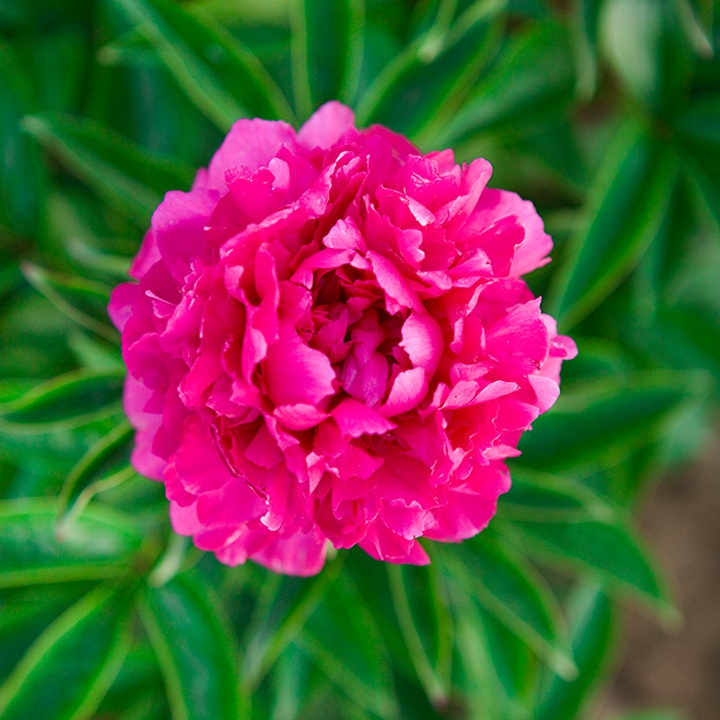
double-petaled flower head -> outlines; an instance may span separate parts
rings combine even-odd
[[[173,527],[231,566],[252,559],[277,571],[307,576],[322,569],[328,543],[343,549],[357,544],[374,557],[392,562],[423,564],[429,560],[417,537],[458,542],[486,527],[510,481],[505,459],[516,455],[520,434],[557,399],[560,363],[576,354],[573,341],[560,335],[520,276],[548,262],[551,240],[531,203],[510,192],[486,188],[492,167],[482,158],[458,167],[450,150],[423,155],[405,139],[380,126],[356,130],[351,110],[336,102],[323,106],[298,132],[283,122],[239,120],[189,192],[169,192],[157,211],[130,273],[137,283],[122,284],[113,294],[109,311],[120,330],[127,368],[125,408],[137,432],[133,463],[139,472],[165,482]]]

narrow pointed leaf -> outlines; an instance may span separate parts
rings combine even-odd
[[[109,587],[101,587],[84,598],[65,613],[45,631],[29,650],[0,690],[0,716],[5,720],[89,720],[117,673],[129,648],[129,637],[127,624],[128,604],[122,594]]]
[[[303,116],[307,116],[323,103],[333,99],[351,101],[357,88],[363,49],[364,0],[302,0],[296,4],[295,25],[293,36],[294,48],[293,78],[296,100]]]
[[[52,500],[22,500],[0,501],[0,588],[52,582],[60,582],[120,576],[132,571],[133,558],[142,545],[143,537],[126,517],[103,508],[91,507],[70,527],[61,539],[56,536],[56,507]]]
[[[452,623],[447,604],[444,587],[436,563],[423,567],[388,565],[388,570],[394,603],[400,626],[419,679],[432,703],[437,706],[443,706],[449,700],[453,636]]]
[[[197,8],[191,12],[168,0],[114,0],[115,4],[122,8],[131,20],[138,23],[140,32],[153,44],[162,60],[185,92],[204,113],[225,132],[237,118],[251,116],[292,120],[292,112],[273,80],[257,58],[210,17]]]
[[[22,267],[23,273],[29,282],[61,311],[77,323],[107,339],[116,342],[119,334],[111,327],[107,312],[110,295],[110,289],[99,283],[78,277],[73,277],[52,272],[31,263],[25,263]]]
[[[576,522],[514,523],[514,527],[521,531],[523,536],[523,545],[529,552],[543,556],[560,564],[595,572],[612,588],[635,596],[654,607],[671,619],[676,615],[659,573],[649,555],[633,532],[621,524],[588,520]]]
[[[457,555],[446,554],[444,560],[456,581],[462,584],[466,591],[555,670],[566,677],[572,677],[576,671],[569,648],[557,602],[538,575],[516,551],[486,535],[465,544],[461,547],[462,562]]]
[[[629,124],[621,129],[607,153],[604,166],[600,169],[590,190],[585,211],[585,223],[582,229],[572,240],[569,258],[552,289],[558,315],[565,327],[575,324],[598,306],[634,268],[661,228],[667,208],[667,199],[676,175],[676,157],[667,143],[655,140],[642,125]]]
[[[397,713],[396,701],[391,682],[390,659],[379,629],[371,614],[363,609],[356,590],[346,575],[332,584],[296,639],[296,643],[314,657],[327,676],[346,693],[351,700],[381,717],[395,717]]]
[[[127,421],[120,424],[107,435],[98,441],[81,459],[67,477],[58,499],[58,511],[61,516],[93,487],[128,469],[132,444],[133,430]]]
[[[513,37],[503,50],[499,58],[485,76],[481,78],[459,110],[440,131],[443,144],[456,143],[478,133],[492,131],[505,132],[532,124],[535,128],[547,115],[568,104],[574,81],[568,32],[560,26],[547,23]]]
[[[160,587],[148,587],[143,596],[141,606],[142,618],[157,656],[166,684],[173,720],[214,720],[218,718],[237,720],[248,716],[249,698],[240,696],[240,683],[237,670],[236,650],[218,604],[209,596],[202,582],[195,575],[178,575]]]
[[[431,31],[420,37],[389,65],[368,90],[358,110],[359,123],[377,122],[416,139],[430,127],[441,128],[453,114],[476,78],[499,38],[499,14],[505,4],[502,0],[495,2],[474,2],[458,19],[453,26],[438,35]]]
[[[579,671],[578,677],[570,682],[548,672],[540,682],[533,716],[534,720],[573,720],[585,697],[602,678],[604,673],[609,668],[610,652],[614,644],[617,626],[616,613],[610,601],[596,583],[585,583],[573,591],[568,604],[567,613],[573,652]]]
[[[513,463],[512,468],[512,486],[509,492],[501,497],[501,516],[509,518],[541,523],[547,521],[566,521],[596,518],[594,519],[608,520],[614,517],[614,509],[583,484],[560,476],[534,471]]]
[[[590,382],[563,395],[551,413],[537,421],[532,432],[526,434],[521,441],[522,463],[535,469],[556,472],[585,467],[609,467],[618,463],[633,450],[650,442],[662,434],[664,428],[677,412],[689,401],[710,392],[705,376],[692,372],[652,371],[627,375],[622,378]]]
[[[342,560],[338,558],[327,566],[319,575],[309,578],[299,578],[268,573],[264,584],[258,594],[258,601],[253,616],[245,633],[242,644],[244,654],[242,668],[243,683],[248,690],[254,690],[286,647],[301,631],[307,620],[322,600],[327,589],[342,567]]]
[[[42,216],[47,188],[47,179],[36,148],[31,140],[21,132],[20,122],[23,116],[32,109],[33,102],[30,91],[32,80],[25,75],[25,70],[8,43],[0,41],[0,124],[0,157],[4,158],[0,166],[0,223],[23,235],[30,235],[35,231]]]
[[[91,186],[99,195],[132,218],[145,225],[167,190],[187,188],[192,180],[192,171],[176,160],[151,153],[104,125],[88,119],[56,114],[26,116],[23,122],[24,129],[36,138],[44,148],[60,160],[71,172]]]
[[[0,405],[0,426],[8,429],[21,427],[27,431],[40,432],[62,427],[67,428],[83,424],[119,410],[125,374],[124,370],[104,371],[94,371],[80,370],[71,372],[40,384],[17,399]]]

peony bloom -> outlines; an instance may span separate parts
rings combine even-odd
[[[169,192],[157,210],[130,274],[136,281],[115,289],[109,311],[119,330],[128,371],[124,405],[137,434],[132,463],[141,474],[164,481],[174,529],[231,566],[251,559],[279,572],[308,576],[322,569],[328,542],[339,549],[358,545],[375,558],[397,563],[428,563],[418,537],[460,542],[486,527],[511,480],[504,459],[517,455],[518,438],[557,399],[560,363],[576,354],[573,341],[561,335],[519,276],[547,263],[552,243],[531,203],[510,192],[486,188],[492,169],[483,158],[458,167],[450,150],[422,155],[408,140],[380,126],[357,130],[351,110],[332,101],[321,108],[297,133],[287,123],[239,119],[189,192]]]

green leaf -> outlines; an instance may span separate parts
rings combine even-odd
[[[74,277],[52,272],[31,263],[24,263],[22,267],[23,274],[29,282],[62,312],[80,325],[113,342],[118,342],[118,333],[110,326],[107,310],[110,297],[110,289],[99,283],[78,277]]]
[[[677,11],[678,3],[653,0],[606,0],[603,4],[600,22],[602,44],[609,61],[632,94],[651,110],[661,115],[675,112],[679,104],[686,102],[693,69],[693,57]]]
[[[443,561],[459,584],[485,608],[557,672],[565,677],[574,677],[576,670],[569,648],[557,602],[543,580],[527,563],[522,556],[505,543],[501,543],[486,532],[476,539],[465,543],[459,548],[460,552],[451,554],[443,549]]]
[[[132,571],[133,558],[140,548],[143,537],[127,517],[103,508],[91,507],[69,528],[61,540],[55,534],[56,508],[53,500],[19,499],[0,501],[0,587],[7,587],[100,578],[109,578],[126,574]]]
[[[665,589],[664,584],[647,551],[632,531],[620,523],[607,523],[594,520],[583,520],[574,522],[514,523],[513,527],[523,535],[519,543],[527,552],[571,568],[589,570],[603,578],[609,586],[621,593],[627,593],[649,604],[671,620],[675,620],[678,612],[674,609]]]
[[[390,657],[379,629],[371,613],[364,609],[356,588],[348,576],[344,574],[338,581],[329,586],[321,602],[306,622],[302,631],[295,640],[299,646],[313,656],[328,677],[345,692],[352,701],[382,717],[394,718],[398,715],[397,702],[393,692],[390,668]]]
[[[33,136],[74,174],[89,185],[109,203],[143,225],[148,224],[151,214],[160,202],[165,192],[172,189],[185,189],[190,185],[193,175],[192,170],[176,160],[149,152],[106,126],[89,119],[51,113],[25,117],[22,127]]]
[[[628,374],[623,377],[586,383],[570,392],[562,394],[552,412],[536,422],[534,430],[524,435],[521,441],[522,463],[535,469],[556,472],[578,468],[600,468],[613,466],[629,455],[631,451],[652,441],[660,435],[669,422],[688,400],[708,392],[709,388],[706,377],[695,372],[650,371]]]
[[[0,41],[0,116],[0,156],[4,159],[0,166],[0,224],[6,224],[19,234],[28,235],[34,234],[43,215],[47,190],[47,180],[34,143],[21,132],[20,123],[22,118],[34,105],[30,91],[33,82],[25,74],[25,69],[9,44]]]
[[[37,386],[17,399],[0,405],[0,427],[6,431],[47,432],[53,429],[65,429],[88,423],[119,410],[125,374],[124,370],[96,371],[80,370],[61,375]]]
[[[720,96],[708,95],[693,101],[688,108],[674,119],[673,124],[682,147],[684,160],[707,205],[716,222],[720,225],[720,129]]]
[[[418,141],[429,142],[453,115],[480,72],[499,37],[500,24],[498,19],[505,4],[504,0],[480,0],[472,4],[450,28],[438,28],[436,24],[411,44],[387,66],[366,92],[358,109],[358,120],[361,125],[371,122],[381,123]]]
[[[292,16],[294,22],[293,41],[293,80],[297,105],[302,116],[307,117],[323,103],[333,99],[338,99],[348,102],[354,98],[359,80],[363,49],[364,0],[301,0],[290,6],[296,10]]]
[[[573,41],[577,79],[576,80],[576,96],[581,100],[587,101],[596,93],[598,79],[598,67],[597,46],[600,11],[602,6],[602,0],[578,0],[574,5]]]
[[[237,118],[252,116],[293,120],[292,112],[282,94],[259,60],[210,17],[197,8],[190,12],[168,0],[114,0],[115,4],[122,8],[131,20],[138,23],[140,32],[153,44],[161,58],[181,87],[199,108],[225,132]]]
[[[658,234],[667,210],[667,197],[676,175],[676,157],[667,143],[655,140],[641,124],[628,123],[621,128],[607,153],[606,158],[593,183],[586,203],[584,228],[572,239],[569,260],[558,275],[551,290],[557,315],[566,328],[574,325],[602,302],[633,269]]]
[[[450,694],[450,677],[453,641],[452,623],[445,594],[445,589],[436,563],[423,567],[387,565],[397,617],[418,677],[430,701],[437,707],[446,707]]]
[[[0,690],[0,716],[5,720],[89,720],[119,670],[129,646],[128,619],[128,604],[123,596],[113,588],[104,586],[89,594],[54,622],[33,645]]]
[[[195,720],[225,718],[232,720],[249,716],[249,697],[240,697],[240,682],[237,671],[236,650],[231,639],[232,635],[217,603],[212,598],[198,576],[183,573],[160,587],[148,586],[142,597],[141,610],[142,619],[156,653],[166,684],[173,720]]]
[[[514,463],[511,467],[512,475],[512,486],[509,492],[501,497],[501,517],[540,523],[547,521],[566,521],[592,518],[603,520],[608,520],[614,517],[614,510],[603,500],[583,484],[560,476],[544,473],[521,467]]]
[[[458,143],[479,132],[497,131],[503,133],[530,125],[535,128],[550,114],[557,114],[557,109],[567,105],[571,97],[574,79],[568,34],[562,26],[546,23],[512,37],[491,69],[479,82],[459,109],[440,132],[443,144]]]
[[[585,583],[574,590],[567,605],[567,616],[570,632],[573,654],[579,669],[578,677],[570,682],[548,672],[541,678],[533,713],[533,720],[574,720],[585,698],[593,687],[600,681],[609,667],[610,657],[616,634],[616,613],[611,603],[597,583]]]
[[[254,690],[287,646],[300,632],[342,567],[342,558],[337,558],[326,566],[320,575],[308,578],[281,576],[271,572],[265,573],[265,581],[259,590],[255,609],[242,640],[244,655],[242,666],[243,681],[249,692]]]
[[[132,447],[133,430],[126,420],[96,443],[81,459],[68,475],[58,498],[58,512],[61,517],[68,513],[74,515],[87,504],[90,498],[103,489],[112,487],[134,473],[129,466],[130,454]]]

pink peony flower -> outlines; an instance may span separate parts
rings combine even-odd
[[[561,335],[519,276],[547,263],[552,243],[531,203],[510,192],[486,188],[492,169],[483,158],[458,167],[450,150],[422,155],[409,141],[380,126],[357,130],[351,110],[332,101],[321,108],[297,133],[283,121],[239,120],[189,192],[169,192],[156,211],[130,275],[139,282],[120,285],[114,292],[109,311],[119,330],[128,371],[124,407],[137,432],[132,462],[140,473],[164,482],[174,529],[231,566],[251,559],[279,572],[308,576],[322,569],[328,542],[339,549],[358,545],[375,558],[397,563],[427,564],[428,558],[417,537],[460,542],[487,526],[511,480],[504,459],[517,455],[518,438],[557,399],[560,364],[577,353],[573,341]]]

